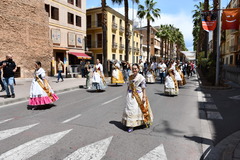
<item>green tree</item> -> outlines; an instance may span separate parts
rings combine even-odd
[[[156,2],[153,0],[145,0],[145,5],[140,5],[138,6],[138,10],[137,14],[141,19],[146,18],[147,20],[147,62],[149,62],[149,54],[150,48],[149,50],[150,36],[150,23],[155,21],[154,17],[155,18],[161,17],[160,16],[160,9],[156,7],[157,2]]]
[[[129,24],[129,16],[128,12],[129,8],[129,4],[128,0],[111,0],[113,3],[118,4],[120,5],[124,3],[125,20],[125,60],[128,61],[129,59],[129,50],[128,52],[129,42],[130,33]],[[135,3],[139,3],[139,0],[131,0]]]

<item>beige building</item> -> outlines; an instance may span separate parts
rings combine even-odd
[[[161,47],[161,39],[156,36],[157,30],[156,28],[155,30],[155,28],[151,26],[150,29],[150,46],[149,59],[153,59],[151,58],[158,59],[156,58],[160,57]],[[142,43],[142,48],[141,55],[144,62],[147,58],[147,26],[139,28],[135,29],[141,34],[143,38]]]
[[[107,59],[110,60],[117,60],[119,61],[124,60],[125,56],[125,26],[125,20],[124,22],[125,17],[121,14],[113,9],[109,7],[106,8],[107,14]],[[102,14],[101,7],[97,8],[95,8],[87,9],[87,50],[91,51],[94,62],[98,59],[102,62],[103,58],[103,52],[102,47],[103,43],[102,36]],[[130,63],[134,63],[138,61],[140,54],[140,34],[137,32],[132,33],[132,21],[128,21],[130,22],[130,28],[129,26],[131,36],[129,38],[129,61]]]
[[[222,61],[225,65],[236,66],[237,64],[240,65],[240,29],[240,25],[238,30],[228,30],[222,31],[221,51],[221,55]],[[233,8],[238,8],[240,7],[240,3],[239,0],[231,0],[229,4],[226,8],[228,9]]]
[[[6,54],[13,54],[13,59],[16,63],[18,67],[17,73],[14,75],[17,77],[32,77],[34,70],[34,65],[35,61],[41,61],[44,69],[49,73],[49,66],[51,62],[52,49],[52,44],[49,38],[48,16],[44,10],[44,5],[43,1],[35,0],[23,0],[19,1],[13,0],[9,0],[5,1],[1,0],[0,3],[0,52],[0,61],[5,59]]]
[[[52,49],[53,53],[52,55],[51,72],[53,76],[57,73],[56,66],[56,61],[58,57],[65,63],[65,67],[70,67],[74,72],[80,72],[79,66],[81,59],[87,59],[92,58],[86,55],[85,48],[86,24],[86,0],[45,0],[45,10],[48,14],[49,20],[49,28],[50,38],[52,41],[53,46]],[[66,70],[63,71],[66,72]]]

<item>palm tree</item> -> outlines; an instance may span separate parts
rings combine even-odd
[[[129,43],[129,39],[128,39],[130,35],[129,24],[129,16],[128,12],[129,6],[128,0],[112,0],[113,4],[115,3],[120,5],[124,3],[125,21],[125,61],[128,61],[129,59],[129,53],[128,49]],[[139,3],[139,0],[131,0],[135,3]]]
[[[194,5],[194,6],[196,9],[192,11],[194,13],[192,17],[193,19],[193,32],[192,32],[194,39],[193,43],[194,45],[194,50],[196,50],[198,54],[201,50],[202,52],[203,36],[204,38],[203,31],[203,30],[201,26],[202,25],[201,18],[201,12],[204,8],[203,3],[201,2],[199,2],[199,5]]]
[[[149,50],[150,34],[150,25],[151,21],[153,22],[156,20],[153,18],[157,18],[160,17],[160,10],[159,8],[155,8],[155,7],[157,3],[153,0],[145,0],[145,6],[141,5],[138,6],[138,10],[137,14],[141,19],[146,18],[147,20],[147,62],[149,62]]]
[[[106,0],[102,0],[102,22],[103,38],[103,67],[104,73],[107,77],[108,72],[107,67],[107,19],[106,15],[107,17],[106,10]]]

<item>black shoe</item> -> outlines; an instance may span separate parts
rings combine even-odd
[[[6,91],[5,90],[5,89],[2,89],[0,92]]]
[[[61,82],[65,81],[63,80],[63,78]]]
[[[15,98],[15,94],[11,94],[13,95],[10,97]]]
[[[5,98],[11,98],[11,95],[6,95]]]

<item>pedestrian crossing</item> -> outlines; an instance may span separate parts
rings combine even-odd
[[[39,137],[24,143],[3,153],[0,153],[0,160],[23,160],[30,159],[34,156],[52,146],[56,145],[56,143],[65,137],[70,136],[73,129],[69,129],[54,133],[53,133]],[[115,137],[111,135],[110,137],[97,141],[77,149],[65,157],[61,158],[64,160],[100,160],[106,156],[108,150],[110,145],[115,145],[111,142]],[[0,131],[0,142],[3,140],[8,141],[6,140],[11,140],[11,137],[22,134],[25,131],[30,130],[34,130],[41,123],[31,124],[27,125]],[[167,157],[164,148],[163,144],[160,145],[147,153],[138,160],[167,160]],[[1,124],[6,123],[14,119],[1,120]],[[73,117],[76,118],[78,117]]]

